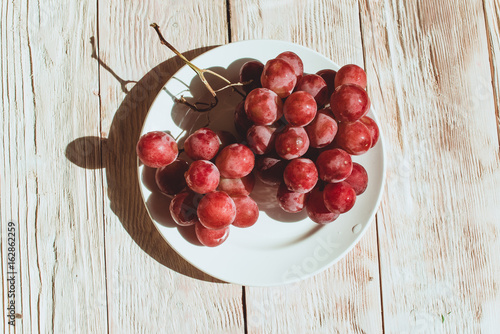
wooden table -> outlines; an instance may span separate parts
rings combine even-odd
[[[0,18],[2,123],[1,130],[1,232],[4,333],[362,333],[498,333],[500,326],[500,174],[499,141],[500,78],[500,0],[442,1],[363,0],[357,1],[256,1],[244,0],[136,1],[2,1]],[[183,63],[161,44],[149,23],[158,22],[166,38],[190,59],[215,46],[246,39],[277,39],[291,41],[312,48],[341,64],[356,63],[367,69],[369,93],[376,108],[387,147],[387,182],[381,207],[367,234],[349,255],[323,273],[299,283],[271,288],[253,288],[217,282],[186,263],[163,240],[148,216],[138,191],[134,148],[146,113],[159,89]],[[8,325],[10,281],[8,221],[15,229],[15,327]]]

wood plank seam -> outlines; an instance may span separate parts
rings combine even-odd
[[[380,297],[381,311],[381,315],[382,333],[385,333],[385,326],[384,311],[383,294],[382,273],[381,267],[380,248],[379,230],[378,217],[378,212],[375,218],[376,233],[377,239],[377,246],[378,258],[379,280],[379,289]]]
[[[248,334],[248,329],[247,316],[246,297],[246,287],[244,286],[242,286],[242,299],[243,317],[244,333],[247,334]]]
[[[232,42],[232,38],[231,21],[231,11],[230,0],[226,0],[226,10],[227,16],[226,16],[228,31],[228,43],[230,43]]]

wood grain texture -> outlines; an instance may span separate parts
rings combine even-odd
[[[104,152],[106,205],[105,220],[108,316],[110,333],[244,333],[242,298],[242,288],[236,285],[211,283],[215,281],[191,266],[172,250],[157,231],[147,213],[139,191],[137,176],[137,160],[135,148],[144,119],[153,99],[167,80],[182,64],[173,53],[159,43],[159,39],[149,24],[156,21],[162,29],[165,38],[189,58],[199,55],[209,47],[227,42],[227,17],[225,1],[200,1],[187,2],[171,1],[145,1],[129,3],[110,1],[99,1],[99,47],[102,118],[103,136],[107,137]]]
[[[15,327],[7,325],[5,307],[2,307],[3,333],[98,332],[107,332],[106,301],[96,302],[97,292],[105,290],[103,218],[102,170],[92,168],[93,162],[100,160],[100,152],[83,143],[74,146],[68,145],[76,138],[83,136],[98,136],[100,124],[98,97],[98,65],[90,58],[91,47],[87,40],[96,33],[96,2],[63,3],[47,1],[8,1],[1,4],[1,25],[2,117],[0,153],[2,164],[1,172],[2,270],[6,274],[6,228],[8,220],[17,223],[16,282],[16,312],[18,316]],[[3,275],[3,306],[7,305],[6,276]],[[79,156],[79,166],[70,161],[73,156]]]
[[[491,90],[491,72],[482,2],[386,1],[361,0],[361,15],[368,76],[378,78],[369,88],[370,95],[380,111],[381,123],[388,149],[388,168],[386,192],[378,218],[379,226],[384,325],[386,333],[421,333],[496,332],[500,325],[499,264],[500,196],[499,149],[494,102]]]
[[[116,2],[111,0],[70,2],[40,1],[3,1],[0,6],[0,54],[2,122],[0,129],[0,197],[2,284],[2,315],[8,305],[7,230],[9,220],[16,223],[16,328],[8,325],[6,316],[2,316],[2,333],[430,333],[496,333],[500,327],[500,239],[500,0],[443,1],[365,0],[353,1],[215,0]],[[369,79],[368,92],[377,111],[387,148],[388,172],[384,199],[376,220],[354,250],[327,271],[299,283],[273,288],[247,288],[219,282],[188,264],[167,245],[151,222],[140,196],[137,179],[135,144],[148,109],[160,88],[183,63],[159,43],[149,23],[158,22],[166,38],[190,59],[217,45],[236,40],[264,38],[287,40],[315,49],[340,64],[355,63],[366,67]]]
[[[247,325],[249,333],[376,333],[382,331],[381,307],[379,286],[377,240],[375,224],[374,223],[361,241],[345,258],[325,272],[299,283],[275,288],[246,288]],[[357,1],[332,2],[328,1],[271,1],[231,1],[231,22],[232,40],[257,39],[261,38],[287,40],[309,47],[325,55],[340,64],[355,63],[363,66],[363,51]]]
[[[499,144],[500,142],[500,0],[483,0],[483,6],[486,25],[486,29],[491,70],[493,95],[495,100],[495,108],[497,124],[497,129]],[[489,89],[488,83],[485,83],[485,89]]]

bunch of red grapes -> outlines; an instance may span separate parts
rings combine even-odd
[[[201,128],[189,136],[184,143],[184,150],[191,163],[177,157],[179,152],[176,141],[167,133],[156,131],[142,135],[137,145],[137,154],[144,165],[156,168],[156,181],[161,193],[173,197],[170,204],[171,217],[180,226],[195,225],[196,236],[203,245],[211,247],[218,246],[227,239],[231,225],[242,228],[251,226],[257,222],[259,214],[257,203],[249,196],[255,185],[255,174],[265,185],[277,187],[276,203],[286,212],[297,213],[305,209],[311,220],[319,224],[331,223],[354,206],[357,197],[367,189],[368,175],[363,166],[352,161],[351,155],[362,155],[377,143],[379,131],[375,121],[366,115],[371,105],[366,90],[366,72],[356,65],[345,65],[337,71],[325,69],[313,74],[303,74],[303,62],[294,52],[285,52],[263,64],[258,61],[248,61],[240,69],[240,82],[247,83],[242,87],[248,95],[236,108],[234,115],[235,128],[246,140],[238,143],[235,137],[227,131],[215,132],[208,128]]]

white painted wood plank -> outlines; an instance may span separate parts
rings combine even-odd
[[[0,155],[2,160],[1,177],[2,183],[1,210],[2,232],[3,306],[6,306],[6,229],[8,220],[17,223],[16,283],[16,311],[18,317],[15,328],[6,324],[6,310],[2,307],[3,333],[66,332],[107,332],[106,302],[98,303],[98,292],[105,291],[105,285],[102,192],[102,170],[82,168],[72,163],[66,156],[79,157],[80,166],[88,167],[101,158],[99,150],[87,150],[88,146],[70,146],[73,140],[82,136],[99,136],[99,111],[98,98],[94,93],[98,88],[98,67],[91,57],[90,37],[96,34],[96,2],[60,3],[45,1],[3,1],[1,7],[1,27],[2,115]]]
[[[358,245],[345,258],[323,273],[299,283],[276,288],[246,288],[247,321],[249,333],[350,333],[381,332],[382,326],[378,272],[378,258],[375,222]],[[231,19],[232,41],[263,38],[287,40],[315,49],[340,64],[355,63],[363,66],[363,50],[361,40],[358,6],[356,1],[331,2],[327,1],[231,1]]]
[[[378,214],[384,323],[386,333],[447,333],[470,332],[495,333],[500,326],[498,285],[500,277],[499,251],[500,199],[499,147],[494,103],[491,88],[491,77],[482,1],[415,2],[362,0],[361,4],[363,34],[368,75],[377,78],[378,84],[368,88],[374,102],[379,108],[388,151],[387,187],[381,210]]]
[[[188,264],[168,246],[154,226],[146,212],[138,187],[135,147],[146,113],[155,96],[166,81],[182,64],[171,51],[160,44],[156,34],[149,24],[155,21],[159,24],[166,39],[183,52],[188,51],[189,58],[202,53],[208,46],[227,43],[227,25],[225,1],[149,1],[133,2],[99,1],[99,57],[122,80],[134,80],[139,82],[126,85],[128,94],[123,91],[119,82],[103,64],[100,71],[101,75],[102,127],[106,138],[106,211],[106,252],[109,314],[109,328],[112,333],[244,333],[244,327],[241,286],[217,283]]]

